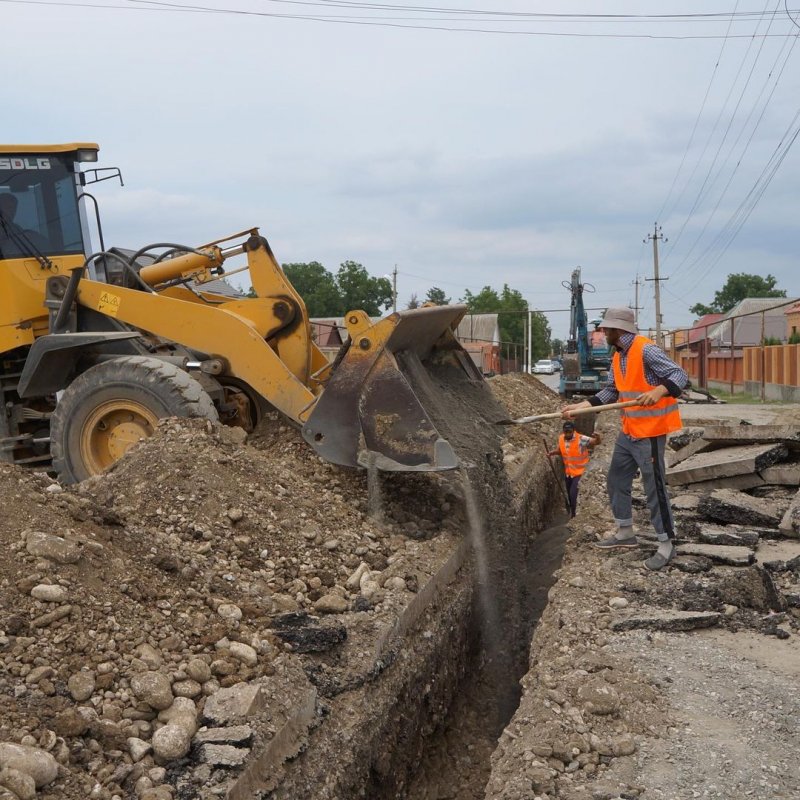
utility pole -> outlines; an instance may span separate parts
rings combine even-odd
[[[395,263],[392,275],[392,294],[393,312],[397,312],[397,276],[398,272],[397,270],[397,266]]]
[[[635,323],[638,329],[638,312],[640,308],[638,304],[639,290],[639,286],[644,284],[639,278],[638,273],[634,282],[632,282],[635,286],[635,303],[633,308],[635,315]]]
[[[653,234],[649,234],[643,241],[645,242],[652,240],[653,244],[654,264],[654,278],[645,278],[645,280],[653,280],[655,284],[656,344],[663,349],[663,342],[661,330],[661,325],[662,321],[660,307],[660,281],[669,279],[668,278],[659,278],[658,246],[658,240],[668,241],[661,232],[661,230],[656,221]]]

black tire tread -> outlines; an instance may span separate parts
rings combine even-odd
[[[65,391],[51,418],[51,445],[52,467],[61,481],[74,483],[77,479],[69,464],[68,453],[64,451],[62,434],[75,411],[91,394],[94,389],[115,381],[125,381],[145,387],[157,385],[164,401],[172,408],[180,410],[175,416],[191,418],[204,418],[218,422],[218,414],[213,402],[199,382],[186,372],[173,364],[148,356],[125,356],[93,366],[77,377]]]

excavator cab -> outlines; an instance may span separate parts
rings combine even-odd
[[[199,416],[251,430],[267,407],[278,409],[300,427],[305,440],[326,460],[344,466],[417,471],[454,469],[460,462],[446,429],[459,433],[450,415],[452,394],[477,393],[491,408],[493,400],[482,376],[456,339],[453,331],[467,309],[463,306],[432,307],[394,313],[376,322],[357,309],[346,314],[347,340],[332,364],[315,343],[306,307],[256,227],[197,246],[153,244],[135,250],[104,246],[98,211],[99,251],[91,249],[85,199],[87,178],[80,165],[97,161],[97,144],[74,144],[0,147],[0,399],[6,412],[0,415],[0,460],[50,467],[66,482],[76,482],[107,469],[139,440],[150,435],[162,416]],[[248,296],[218,282],[231,272],[248,271],[252,289]],[[244,268],[233,262],[244,257]]]

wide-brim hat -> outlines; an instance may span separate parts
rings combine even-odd
[[[636,334],[637,330],[633,309],[626,307],[617,307],[615,308],[608,308],[603,318],[597,327],[601,329],[604,328],[612,328]]]

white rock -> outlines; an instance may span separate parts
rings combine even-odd
[[[613,609],[621,609],[626,608],[629,604],[628,599],[621,597],[612,597],[608,602],[609,607]]]
[[[167,709],[160,712],[158,716],[159,721],[181,727],[188,731],[192,736],[196,732],[197,726],[197,709],[193,700],[186,697],[176,697],[174,703]]]
[[[218,614],[225,619],[232,621],[238,621],[242,619],[242,611],[237,605],[230,603],[223,603],[218,606],[217,611]]]
[[[248,666],[255,666],[258,662],[258,657],[254,648],[244,643],[238,642],[232,642],[229,647],[229,651],[231,655],[244,663]]]
[[[49,753],[37,747],[5,742],[0,744],[0,769],[13,769],[26,774],[33,778],[36,788],[47,785],[55,779],[58,773],[58,765],[54,757]]]
[[[76,543],[60,537],[40,532],[33,531],[28,533],[26,540],[26,549],[31,554],[64,564],[77,562],[81,556],[81,547]]]
[[[151,671],[135,674],[131,679],[131,688],[138,699],[146,703],[156,710],[168,709],[173,703],[174,698],[169,680],[165,674]]]
[[[353,592],[359,588],[362,575],[370,569],[367,563],[362,561],[357,568],[346,581],[346,587]]]
[[[176,697],[193,698],[198,697],[202,692],[201,684],[195,680],[187,679],[188,680],[177,681],[172,684],[172,689],[173,693]]]
[[[36,796],[36,787],[34,779],[29,775],[16,769],[10,768],[0,769],[0,786],[10,790],[20,800],[33,800]]]
[[[313,606],[315,611],[322,613],[341,613],[347,611],[348,607],[348,603],[346,599],[337,594],[330,593],[324,595],[315,602]]]
[[[95,676],[93,672],[83,670],[72,675],[68,680],[68,689],[73,699],[78,702],[82,702],[90,698],[95,689]]]
[[[152,670],[158,669],[163,663],[163,655],[155,648],[148,643],[144,643],[135,650],[136,656],[148,666]]]
[[[68,597],[68,591],[63,587],[58,585],[40,584],[32,588],[30,595],[36,599],[45,602],[62,603],[66,601]]]
[[[156,759],[164,763],[180,758],[187,754],[190,748],[192,735],[182,726],[170,723],[162,727],[153,734],[152,741],[153,752]]]
[[[186,668],[186,673],[189,678],[202,684],[211,679],[211,671],[209,666],[204,660],[195,658],[189,661]]]
[[[129,752],[134,763],[136,763],[141,760],[144,756],[152,750],[151,744],[139,738],[133,737],[127,738],[127,744]]]

